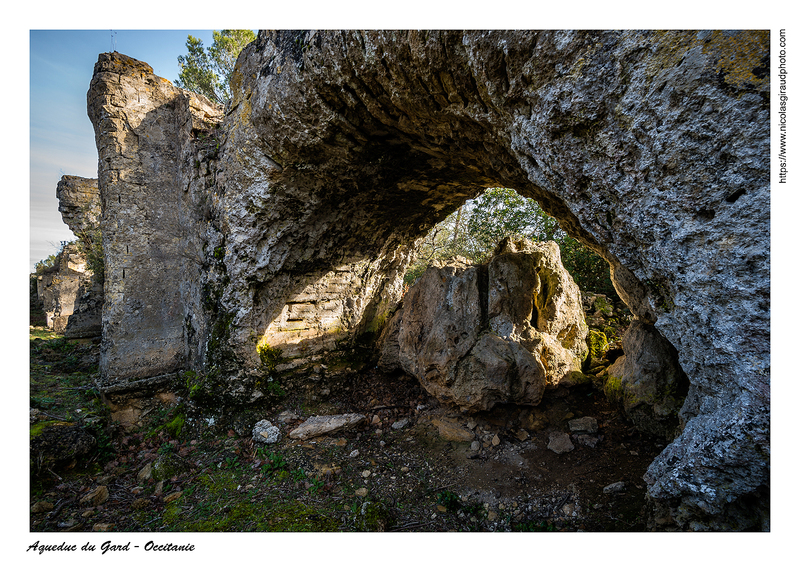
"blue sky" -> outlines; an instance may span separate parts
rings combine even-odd
[[[55,195],[56,185],[63,174],[97,178],[97,156],[92,125],[87,115],[86,95],[99,53],[113,51],[113,40],[117,51],[150,64],[156,74],[174,82],[179,72],[177,57],[186,53],[185,42],[189,34],[202,39],[207,47],[213,42],[211,30],[152,30],[144,31],[103,29],[99,30],[30,30],[30,266],[56,252],[61,241],[75,238],[62,220]]]

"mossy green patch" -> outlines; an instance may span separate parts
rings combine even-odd
[[[587,335],[587,344],[589,348],[589,353],[591,357],[598,358],[602,357],[608,349],[608,341],[605,333],[594,330],[590,330]]]
[[[158,481],[169,479],[180,474],[184,469],[184,463],[172,453],[168,453],[162,454],[154,463],[152,469],[153,478]]]
[[[180,434],[183,428],[185,421],[185,417],[181,412],[175,416],[175,418],[164,426],[167,431],[172,438],[177,438]]]
[[[31,327],[30,332],[29,339],[32,340],[36,339],[47,340],[45,341],[64,339],[63,336],[47,328],[43,327]]]
[[[624,397],[623,388],[622,389],[621,379],[610,374],[606,378],[603,388],[603,391],[609,401],[621,403]]]
[[[385,531],[391,524],[391,512],[384,504],[374,501],[367,501],[360,507],[359,515],[356,519],[356,526],[359,531]]]
[[[594,310],[602,314],[607,317],[613,316],[613,308],[605,296],[601,295],[597,295],[594,304]]]
[[[47,421],[42,421],[35,424],[30,428],[30,439],[33,439],[41,435],[44,430],[48,427],[64,423],[59,421],[53,420]]]
[[[278,366],[282,361],[283,350],[272,347],[263,340],[257,345],[257,351],[263,367],[271,374],[275,372]]]
[[[339,530],[339,522],[319,509],[295,499],[275,498],[263,493],[271,485],[263,482],[247,491],[243,489],[244,476],[235,470],[223,469],[202,475],[190,493],[186,493],[178,500],[167,505],[163,517],[163,522],[168,531],[211,532],[240,532],[244,531],[267,532],[322,532]],[[282,480],[291,476],[288,471],[280,470],[269,480],[278,479]],[[192,517],[186,517],[187,510],[191,512]]]
[[[281,505],[267,513],[267,530],[281,532],[329,532],[338,530],[340,523],[328,515],[299,501],[293,501]]]

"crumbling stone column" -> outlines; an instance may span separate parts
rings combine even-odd
[[[154,75],[149,65],[118,53],[100,54],[88,94],[88,112],[94,126],[99,155],[98,181],[103,211],[101,222],[106,269],[100,373],[102,382],[108,386],[175,373],[185,368],[190,353],[187,335],[186,313],[194,303],[191,289],[185,286],[200,282],[199,266],[202,262],[199,238],[203,232],[203,223],[198,216],[200,204],[185,208],[192,195],[188,186],[197,180],[200,161],[192,157],[198,150],[193,141],[196,133],[209,128],[220,117],[221,109],[201,97],[173,87],[169,81]]]
[[[100,336],[102,329],[103,283],[103,255],[90,256],[86,255],[86,248],[95,248],[101,240],[100,222],[101,212],[101,202],[96,179],[66,175],[57,183],[56,196],[59,201],[59,210],[64,222],[82,243],[85,262],[84,267],[86,274],[77,288],[71,314],[66,320],[64,335],[69,338],[83,338]]]

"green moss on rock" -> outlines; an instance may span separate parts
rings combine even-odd
[[[612,374],[608,374],[603,387],[603,391],[609,401],[621,403],[624,397],[621,379]]]
[[[608,341],[605,333],[591,329],[587,335],[587,345],[589,349],[589,356],[595,358],[601,358],[609,348]]]
[[[373,501],[367,501],[361,507],[359,514],[356,519],[356,526],[359,531],[365,531],[370,532],[387,530],[391,523],[391,514],[388,508],[384,504]]]

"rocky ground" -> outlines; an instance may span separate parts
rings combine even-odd
[[[140,425],[127,430],[112,422],[92,385],[100,346],[90,341],[68,341],[33,325],[31,329],[31,531],[520,531],[642,531],[648,528],[642,474],[664,444],[638,433],[593,384],[548,392],[536,408],[500,407],[485,415],[468,417],[437,403],[410,377],[380,375],[369,370],[349,374],[342,384],[330,384],[322,396],[293,392],[260,413],[279,429],[281,438],[273,445],[253,441],[252,425],[199,414],[181,397],[146,414]],[[350,429],[305,440],[289,439],[288,434],[312,415],[361,413],[365,420]]]

